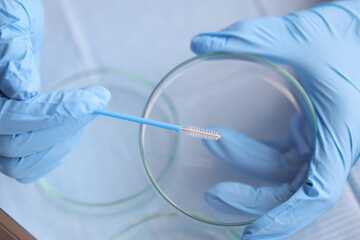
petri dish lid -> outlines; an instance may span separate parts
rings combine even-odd
[[[187,221],[183,218],[179,216],[174,212],[161,212],[159,213],[153,214],[142,218],[120,230],[115,234],[112,240],[157,240],[161,239],[184,240],[204,240],[202,239],[211,240],[240,240],[241,238],[237,232],[229,230],[216,229],[194,224],[190,221]]]
[[[115,214],[129,211],[146,202],[154,195],[144,174],[142,167],[138,144],[139,124],[102,116],[98,116],[95,120],[91,122],[71,152],[64,157],[61,165],[38,182],[41,189],[45,195],[63,206],[76,211],[93,214]],[[80,88],[95,85],[102,85],[110,90],[112,97],[107,109],[113,111],[140,116],[142,112],[148,97],[153,89],[154,85],[150,80],[134,72],[113,68],[101,68],[82,72],[65,79],[53,89],[63,89]],[[169,166],[165,166],[158,174],[159,179],[165,174]],[[170,110],[169,121],[177,121],[175,113]],[[173,109],[170,101],[166,108]]]

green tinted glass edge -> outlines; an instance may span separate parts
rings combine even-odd
[[[315,146],[315,142],[317,131],[317,127],[316,116],[315,111],[311,102],[305,91],[297,80],[290,74],[279,66],[267,60],[257,56],[247,54],[227,52],[215,52],[196,56],[185,61],[181,63],[174,68],[167,74],[163,77],[161,81],[159,82],[150,96],[147,102],[143,113],[143,117],[146,118],[147,112],[147,108],[149,105],[158,88],[175,72],[184,66],[188,64],[197,60],[209,57],[216,56],[241,57],[251,59],[259,62],[269,66],[277,71],[287,79],[293,85],[305,102],[307,108],[305,113],[310,115],[309,123],[311,128],[313,128],[309,130],[312,132],[311,138],[312,148],[314,152]],[[142,161],[144,167],[147,175],[150,181],[155,189],[163,198],[167,202],[172,206],[180,213],[186,216],[204,223],[220,227],[241,227],[250,224],[256,220],[256,219],[248,221],[231,223],[227,223],[219,222],[207,219],[201,217],[186,211],[182,209],[170,199],[166,195],[160,188],[157,184],[150,171],[149,167],[147,166],[143,143],[144,132],[144,128],[141,124],[139,135],[139,144]]]

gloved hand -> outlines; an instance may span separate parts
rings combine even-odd
[[[360,72],[359,68],[360,58],[360,18],[360,1],[354,0],[349,0],[321,4],[310,9],[284,16],[268,17],[247,20],[238,22],[219,32],[201,34],[193,38],[191,46],[193,51],[198,54],[219,51],[227,51],[253,54],[283,64],[287,64],[295,68],[301,79],[302,84],[310,98],[316,111],[318,128],[316,146],[311,158],[307,174],[307,180],[290,198],[288,193],[296,190],[276,187],[267,190],[259,189],[250,190],[240,184],[230,183],[224,183],[209,192],[211,203],[217,207],[246,209],[249,205],[254,212],[263,213],[262,206],[268,206],[265,200],[270,199],[276,202],[269,204],[274,207],[245,229],[243,239],[279,239],[289,235],[304,227],[329,209],[337,202],[349,172],[359,156],[360,138],[360,112],[358,108],[360,101]],[[222,157],[229,162],[240,161],[235,155],[236,150]],[[215,151],[216,145],[210,145],[210,150]],[[235,139],[243,139],[234,134]],[[266,171],[274,171],[270,166]]]
[[[85,89],[56,91],[51,93],[40,93],[39,59],[44,28],[42,4],[40,0],[2,0],[0,4],[0,140],[0,171],[5,174],[24,183],[33,181],[43,176],[59,164],[62,157],[68,152],[79,137],[85,126],[95,117],[92,112],[99,108],[105,108],[110,98],[110,93],[102,87],[93,87]]]
[[[270,141],[262,141],[254,139],[242,133],[226,127],[217,126],[208,128],[221,133],[221,138],[217,141],[204,140],[204,143],[209,150],[222,161],[250,178],[262,181],[268,185],[270,184],[276,187],[263,187],[255,188],[246,184],[235,182],[225,182],[217,184],[205,193],[205,200],[211,205],[220,211],[224,211],[229,213],[238,214],[238,210],[256,215],[264,215],[270,210],[286,200],[298,189],[305,179],[311,154],[311,147],[303,133],[308,130],[304,119],[297,113],[292,116],[287,133],[283,138]]]

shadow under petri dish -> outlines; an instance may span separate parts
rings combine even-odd
[[[111,240],[156,240],[161,239],[184,240],[204,239],[209,240],[240,240],[240,237],[235,231],[210,228],[195,224],[190,221],[187,221],[173,212],[163,212],[155,214],[143,218],[117,232]]]
[[[277,186],[285,182],[271,182],[274,178],[292,180],[300,169],[308,163],[314,145],[316,133],[316,122],[314,110],[308,97],[298,82],[289,74],[281,68],[261,58],[244,54],[228,53],[212,53],[198,56],[182,63],[168,73],[156,87],[148,101],[143,117],[165,122],[162,110],[166,105],[165,96],[175,105],[181,126],[193,125],[203,128],[218,126],[220,136],[225,132],[225,128],[238,133],[243,142],[237,142],[236,138],[230,138],[228,133],[218,140],[217,148],[218,155],[214,154],[215,148],[210,149],[202,140],[191,138],[181,133],[141,125],[141,151],[143,163],[148,176],[154,187],[164,200],[178,212],[193,220],[219,227],[239,227],[250,223],[260,216],[243,211],[229,205],[229,209],[221,209],[206,202],[205,193],[217,184],[225,182],[234,182],[246,184],[254,187]],[[254,142],[263,149],[277,148],[280,156],[285,156],[291,170],[291,174],[279,171],[279,176],[274,176],[267,173],[267,153],[246,146],[254,146]],[[157,181],[156,176],[160,173],[171,157],[176,159],[162,182]],[[295,145],[300,138],[310,151],[304,153]],[[282,168],[283,163],[280,159],[271,162]],[[238,155],[231,155],[231,151],[235,151],[243,149]],[[174,147],[172,143],[178,138],[179,144]],[[262,164],[254,165],[253,160],[260,162],[262,158]],[[297,131],[297,135],[292,133],[293,129]],[[304,175],[300,182],[304,180]]]
[[[149,201],[153,194],[144,173],[139,152],[138,138],[139,134],[139,124],[97,115],[95,120],[90,123],[73,149],[64,158],[61,165],[38,182],[45,195],[50,197],[63,207],[82,213],[100,215],[117,214],[129,211]],[[107,109],[112,111],[140,116],[150,94],[154,87],[153,83],[141,75],[125,70],[109,68],[101,68],[76,74],[58,84],[54,89],[69,89],[100,85],[110,90],[112,97]],[[170,122],[177,122],[177,118],[173,104],[166,99],[167,104],[163,106],[167,114],[159,114]],[[157,175],[160,180],[170,167],[171,161],[164,165]],[[168,144],[178,144],[174,141]]]

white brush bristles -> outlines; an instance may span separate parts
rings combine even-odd
[[[204,129],[199,127],[191,126],[187,127],[180,130],[185,131],[189,136],[196,138],[199,138],[207,140],[215,140],[215,141],[221,138],[221,136],[216,131],[208,129]]]

